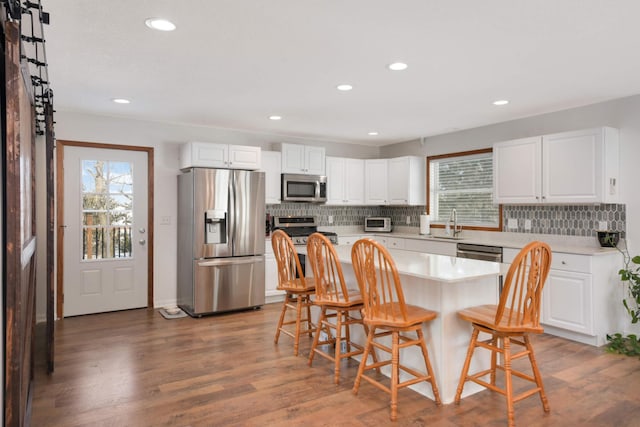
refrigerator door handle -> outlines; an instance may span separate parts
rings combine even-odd
[[[218,259],[214,259],[202,261],[198,261],[198,267],[212,267],[230,265],[248,264],[257,262],[264,261],[264,256],[255,256],[253,257],[231,258]]]

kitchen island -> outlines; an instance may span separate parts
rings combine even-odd
[[[414,252],[389,249],[399,273],[406,303],[437,311],[439,316],[433,321],[423,326],[430,357],[434,370],[442,401],[446,404],[453,402],[459,378],[461,372],[472,330],[470,324],[459,319],[456,314],[459,309],[482,304],[498,304],[498,280],[501,273],[501,264],[499,263]],[[345,278],[350,287],[358,287],[351,263],[351,245],[340,245],[335,247],[343,267]],[[418,348],[406,348],[401,353],[401,360],[403,364],[425,371],[423,358]],[[488,368],[490,361],[488,352],[481,352],[472,359],[472,371]],[[424,382],[410,387],[433,400],[431,387]],[[463,397],[482,390],[482,386],[472,383],[466,383],[464,390]],[[353,327],[354,340],[362,343],[366,342],[363,331]],[[382,371],[390,377],[390,369]],[[404,374],[401,370],[401,382]]]

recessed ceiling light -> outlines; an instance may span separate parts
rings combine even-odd
[[[146,26],[152,29],[163,31],[172,31],[176,29],[176,25],[167,20],[159,18],[150,18],[145,20]]]
[[[396,71],[400,71],[405,70],[409,67],[408,66],[406,63],[400,62],[395,62],[390,64],[389,63],[388,68],[391,70]]]
[[[337,86],[337,89],[340,91],[349,91],[353,89],[353,86],[349,84],[341,84]]]
[[[269,119],[275,121],[280,120],[283,118],[280,116],[276,115],[273,115],[269,116]]]
[[[113,102],[119,104],[129,104],[131,101],[129,99],[121,98],[116,98],[112,99]]]
[[[367,133],[369,134],[367,135],[372,136],[376,136],[380,134],[376,131],[372,131]]]
[[[498,100],[493,102],[493,104],[497,106],[500,106],[508,104],[510,102],[507,100]]]

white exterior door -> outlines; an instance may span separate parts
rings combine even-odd
[[[64,266],[63,270],[64,316],[87,314],[143,307],[147,306],[148,279],[147,275],[148,251],[147,152],[67,146],[64,150]]]

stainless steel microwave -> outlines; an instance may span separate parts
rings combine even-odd
[[[366,217],[364,221],[364,230],[367,232],[391,232],[392,228],[391,217]]]
[[[322,203],[326,202],[327,182],[327,177],[319,175],[289,174],[281,174],[281,193],[282,201],[301,202]]]

